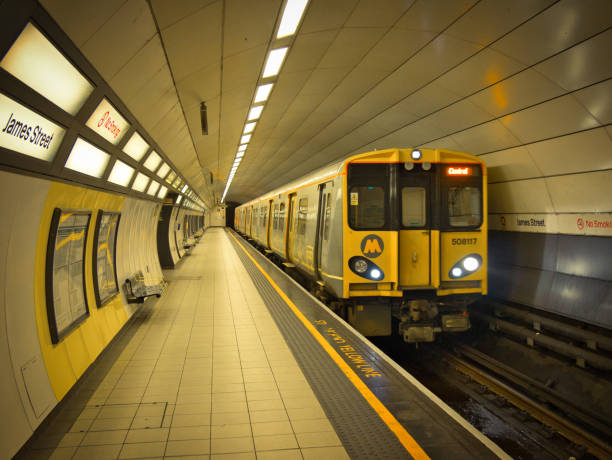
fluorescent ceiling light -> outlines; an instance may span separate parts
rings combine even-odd
[[[133,189],[140,192],[144,192],[149,182],[149,177],[146,175],[142,173],[138,173],[134,182],[132,185],[132,189]]]
[[[166,175],[170,169],[170,166],[166,163],[164,163],[159,169],[157,172],[157,175],[161,178],[163,179]]]
[[[246,134],[248,135],[243,135],[241,138],[241,143],[247,143],[249,142],[251,138],[251,134]]]
[[[243,134],[245,134],[252,133],[256,126],[257,122],[251,122],[246,124],[244,130]]]
[[[236,158],[242,158],[244,156],[244,152],[239,152],[236,154]]]
[[[238,152],[244,152],[246,150],[247,146],[247,144],[242,144],[244,145],[240,145],[238,149]]]
[[[259,105],[261,106],[252,107],[249,112],[247,119],[248,121],[252,120],[256,120],[260,117],[264,107],[263,105]]]
[[[66,168],[86,174],[97,178],[101,178],[110,159],[110,155],[81,138],[77,138],[71,152],[65,165]]]
[[[127,187],[134,173],[134,169],[128,165],[118,160],[117,160],[114,165],[109,176],[108,181],[124,187]]]
[[[176,176],[176,173],[173,171],[171,171],[168,175],[166,179],[166,182],[170,184],[172,184],[173,181]]]
[[[176,200],[176,204],[180,204],[181,201],[183,197],[181,196],[183,195],[178,195],[178,196]]]
[[[123,151],[135,160],[140,161],[146,152],[148,150],[149,146],[140,135],[136,131],[129,140],[126,144],[123,149]]]
[[[185,193],[188,188],[188,185],[185,184],[183,188],[181,190],[182,193]]]
[[[153,196],[156,194],[160,186],[161,185],[157,182],[153,180],[150,185],[147,191],[147,194]]]
[[[166,195],[168,190],[167,187],[163,186],[162,185],[157,196],[158,198],[163,199],[164,199]]]
[[[276,38],[281,38],[294,34],[299,24],[307,4],[309,0],[287,0],[283,13],[280,25],[277,33]]]
[[[151,171],[155,171],[159,165],[161,163],[162,159],[155,151],[152,151],[148,157],[144,164],[145,167]]]
[[[0,66],[34,90],[70,114],[75,116],[93,90],[93,86],[51,42],[32,24],[28,23],[2,60]]]
[[[278,74],[282,65],[288,49],[287,47],[276,49],[271,51],[266,62],[263,73],[262,78],[272,77]]]
[[[265,84],[258,87],[256,93],[254,101],[256,103],[265,101],[268,98],[273,86],[273,83],[268,83],[270,84]]]

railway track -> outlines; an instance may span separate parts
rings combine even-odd
[[[455,369],[486,388],[517,408],[540,422],[576,445],[583,446],[588,452],[601,459],[612,458],[612,447],[606,439],[610,439],[610,427],[601,421],[597,415],[588,412],[562,397],[553,390],[524,374],[467,345],[455,346],[455,353],[445,352],[444,359]],[[570,419],[576,419],[583,423],[575,423]]]

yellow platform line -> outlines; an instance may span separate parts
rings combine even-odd
[[[255,265],[290,308],[296,316],[327,353],[383,421],[396,436],[400,442],[408,452],[414,459],[423,460],[430,458],[413,438],[393,415],[388,410],[372,392],[353,370],[304,315],[285,293],[280,288],[258,263],[248,252],[235,236],[230,232],[231,236],[249,258]]]

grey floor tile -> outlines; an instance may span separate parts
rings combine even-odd
[[[132,443],[155,442],[160,442],[168,440],[169,428],[153,428],[151,429],[130,429],[127,434],[127,436],[124,441],[124,443]]]
[[[147,442],[145,443],[124,444],[119,457],[121,459],[130,459],[152,457],[162,457],[166,448],[166,442]]]
[[[211,447],[211,454],[229,453],[250,452],[254,451],[253,438],[249,436],[250,437],[226,438],[217,438],[212,440]]]
[[[168,441],[165,454],[167,456],[192,455],[199,455],[204,454],[208,455],[210,452],[210,440],[182,440],[178,441]]]

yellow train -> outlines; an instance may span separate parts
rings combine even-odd
[[[399,320],[399,332],[407,342],[433,341],[439,331],[466,331],[471,326],[467,306],[487,291],[487,182],[485,165],[480,159],[469,154],[439,149],[388,149],[356,155],[321,169],[236,208],[235,229],[253,240],[272,258],[298,273],[314,293],[366,336],[391,335],[393,316]]]

